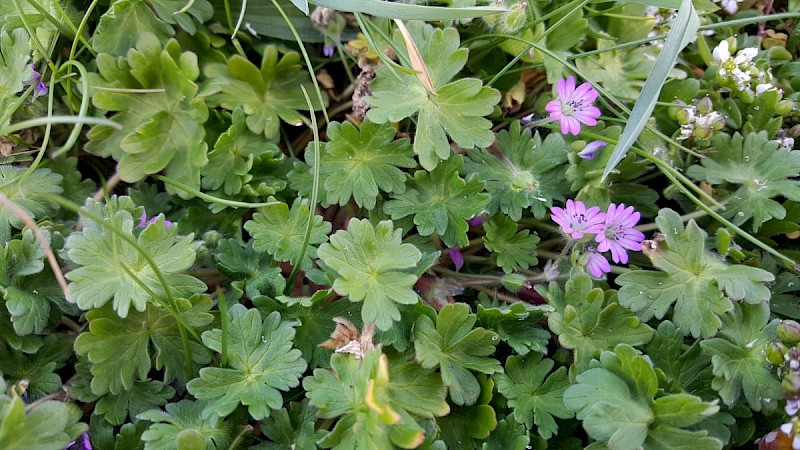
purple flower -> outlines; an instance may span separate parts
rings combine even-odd
[[[487,220],[487,216],[484,214],[482,214],[469,219],[468,223],[470,227],[477,227],[483,224]]]
[[[594,247],[589,247],[584,257],[585,264],[586,268],[591,275],[592,276],[598,278],[611,271],[610,263],[607,260],[602,254],[597,252]]]
[[[601,114],[600,110],[592,104],[598,96],[598,91],[592,88],[589,82],[585,82],[576,88],[574,77],[570,76],[565,80],[559,80],[557,86],[558,98],[549,102],[545,108],[550,114],[551,119],[560,121],[562,134],[572,133],[574,135],[578,135],[580,131],[580,123],[591,126],[597,125],[597,119]]]
[[[329,58],[333,56],[336,48],[335,45],[324,44],[323,49],[323,55]]]
[[[607,145],[607,143],[599,140],[595,140],[587,144],[578,154],[579,157],[583,159],[590,160],[594,159],[596,152]]]
[[[66,446],[64,450],[93,450],[88,433],[84,432],[76,441],[72,441]]]
[[[30,86],[34,86],[33,93],[33,98],[35,99],[40,96],[48,95],[49,90],[47,86],[44,82],[40,80],[41,76],[39,72],[35,70],[34,66],[31,63],[30,67],[33,72],[33,74],[29,80],[24,83],[24,86],[28,87]]]
[[[624,203],[619,205],[613,203],[609,205],[601,231],[595,236],[595,240],[598,244],[598,251],[603,252],[610,250],[612,254],[612,260],[616,263],[626,264],[628,261],[628,256],[626,250],[641,250],[641,243],[645,237],[643,233],[632,228],[638,223],[640,217],[640,213],[636,212],[632,206],[626,207]]]
[[[154,216],[148,220],[146,211],[143,211],[140,220],[139,227],[143,228],[157,221],[160,215]],[[172,226],[174,223],[168,220],[165,220],[165,225],[167,229]]]
[[[570,199],[566,204],[566,210],[558,207],[551,207],[551,217],[553,221],[560,225],[562,231],[570,236],[574,239],[580,239],[587,233],[597,233],[602,230],[605,214],[600,212],[600,208],[596,206],[587,209],[583,202],[579,201],[574,201]]]
[[[447,250],[451,260],[455,267],[456,271],[460,271],[464,264],[463,256],[459,249],[448,248]]]

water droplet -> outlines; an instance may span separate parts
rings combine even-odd
[[[793,282],[789,282],[787,285],[788,287],[792,287],[794,284]]]
[[[750,160],[750,156],[745,156],[744,159],[745,161],[749,161]]]
[[[776,304],[772,304],[773,309],[774,308],[776,308],[780,305]]]
[[[496,335],[492,337],[492,341],[498,341],[499,337]]]
[[[267,341],[267,337],[265,336],[261,336],[261,339],[262,343],[266,343]]]
[[[38,295],[38,290],[32,290],[32,294],[34,295]]]
[[[343,249],[344,251],[349,252],[349,246],[344,246]]]
[[[737,216],[742,217],[744,217],[745,213],[744,215],[744,212],[740,211],[741,212],[737,212]]]
[[[639,295],[643,295],[643,291],[639,291],[639,293],[638,291]]]
[[[677,235],[678,233],[678,232],[677,228],[673,227],[672,232],[673,230],[673,234]]]
[[[760,109],[758,105],[756,105],[755,107],[754,105],[754,110],[758,111]]]
[[[659,287],[660,286],[663,285],[663,282],[658,282]]]

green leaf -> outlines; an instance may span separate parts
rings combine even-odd
[[[477,309],[477,316],[480,325],[489,330],[493,331],[518,354],[523,356],[532,351],[547,354],[547,344],[551,335],[538,324],[543,314],[541,310],[528,308],[525,303],[520,302],[500,307],[488,307],[478,304]]]
[[[202,182],[202,188],[216,190],[221,188],[226,195],[234,195],[239,194],[243,187],[253,179],[253,175],[250,174],[255,160],[262,158],[270,158],[280,152],[275,144],[267,140],[261,135],[253,133],[246,128],[244,110],[240,107],[236,107],[231,116],[231,124],[227,131],[220,135],[208,157],[208,165],[201,170]]]
[[[617,283],[622,286],[619,292],[619,302],[634,311],[641,320],[648,320],[654,317],[662,319],[673,304],[672,320],[677,327],[695,337],[709,337],[714,335],[721,325],[720,316],[733,308],[733,301],[743,301],[749,303],[761,303],[769,300],[771,291],[762,283],[773,281],[774,277],[771,273],[757,268],[741,265],[728,265],[719,257],[704,249],[706,234],[692,219],[685,226],[676,212],[664,208],[655,220],[665,239],[650,256],[654,266],[662,271],[637,270],[618,276]]]
[[[668,320],[664,320],[659,324],[652,340],[644,348],[646,353],[650,358],[654,367],[661,371],[670,385],[679,387],[687,392],[692,392],[699,395],[714,395],[710,387],[712,375],[711,370],[711,357],[702,352],[700,341],[696,341],[690,345],[685,344],[684,333]]]
[[[45,296],[41,295],[35,290],[31,292],[12,286],[4,288],[0,285],[0,292],[5,301],[5,305],[11,317],[15,332],[19,335],[25,335],[34,333],[39,334],[43,332],[47,324],[50,313],[50,301]]]
[[[494,384],[490,376],[478,375],[480,394],[475,404],[470,406],[454,406],[449,414],[436,419],[441,439],[447,444],[446,448],[459,449],[478,449],[480,441],[484,441],[498,425],[495,411],[491,406]]]
[[[384,205],[384,211],[396,221],[412,214],[419,234],[426,236],[437,233],[448,247],[464,247],[468,245],[467,231],[469,227],[467,220],[481,214],[491,197],[483,191],[483,185],[474,174],[465,180],[458,175],[463,165],[461,156],[455,156],[438,165],[432,172],[421,170],[416,172],[406,193],[391,200]]]
[[[602,288],[592,288],[592,281],[586,274],[580,274],[567,281],[565,291],[561,290],[555,282],[551,283],[548,291],[537,289],[555,309],[548,319],[550,330],[557,335],[562,346],[575,351],[575,367],[580,371],[587,369],[589,360],[598,356],[604,350],[611,350],[619,344],[638,345],[648,342],[653,334],[652,329],[637,319],[635,315],[613,300],[605,300]]]
[[[778,320],[769,321],[769,306],[763,302],[755,305],[743,304],[722,317],[723,325],[717,337],[701,341],[700,345],[711,358],[715,378],[711,386],[718,392],[721,399],[729,406],[733,406],[743,394],[750,408],[756,411],[774,411],[781,396],[781,383],[764,356],[765,348],[775,340]]]
[[[674,448],[721,449],[723,444],[718,440],[707,436],[706,431],[688,431],[680,428],[689,426],[718,411],[719,407],[688,394],[672,394],[654,398],[658,391],[656,373],[647,360],[629,345],[621,344],[612,352],[606,351],[601,354],[599,366],[586,371],[576,377],[577,383],[568,387],[564,394],[564,402],[566,406],[576,412],[576,416],[582,423],[589,436],[605,443],[608,449],[632,450],[643,448],[669,449]]]
[[[428,6],[388,2],[377,0],[312,0],[311,3],[321,6],[348,12],[360,12],[378,17],[391,19],[437,21],[466,19],[501,13],[506,10],[495,7],[471,7],[465,8]]]
[[[124,181],[135,182],[164,169],[166,176],[196,189],[200,188],[200,171],[207,163],[204,122],[208,119],[208,109],[202,99],[196,98],[198,87],[195,82],[199,75],[197,56],[190,52],[181,53],[180,45],[173,39],[162,45],[152,33],[142,33],[138,38],[135,49],[128,50],[127,57],[117,58],[107,53],[99,54],[96,60],[99,74],[94,76],[91,83],[100,88],[93,94],[93,102],[98,108],[118,112],[111,118],[122,126],[121,130],[105,126],[94,126],[89,133],[90,142],[85,146],[88,151],[101,156],[111,156],[118,161],[118,172]],[[168,185],[167,191],[185,198],[192,195]],[[142,89],[146,92],[129,91]]]
[[[31,174],[23,179],[27,169],[11,165],[0,165],[0,192],[34,219],[41,219],[46,216],[55,214],[58,210],[58,206],[47,199],[48,195],[62,194],[61,186],[62,176],[57,174],[46,168],[34,170]],[[22,229],[24,225],[20,218],[13,214],[10,209],[3,207],[0,211],[0,244],[6,244],[11,238],[11,229]]]
[[[402,243],[402,229],[393,229],[392,221],[382,221],[375,228],[367,219],[359,220],[354,218],[350,220],[346,230],[339,230],[330,237],[330,243],[321,244],[318,252],[320,259],[329,267],[338,273],[339,277],[333,282],[333,288],[338,294],[348,296],[351,301],[358,302],[363,301],[362,312],[362,320],[366,323],[375,322],[378,329],[387,331],[393,323],[400,320],[400,312],[395,303],[404,304],[415,304],[418,300],[418,296],[412,288],[418,278],[401,270],[413,267],[423,258],[421,252],[412,244]]]
[[[269,416],[271,410],[280,409],[284,402],[279,390],[285,391],[299,384],[299,378],[307,367],[299,350],[293,348],[294,325],[282,321],[279,313],[273,312],[262,321],[258,311],[238,304],[229,309],[230,320],[227,353],[228,368],[216,367],[207,367],[200,370],[200,377],[192,380],[187,384],[187,389],[199,400],[212,400],[203,411],[204,417],[229,415],[240,404],[247,406],[251,416],[256,419],[262,419]],[[214,329],[203,333],[203,342],[214,351],[222,352],[222,330]]]
[[[10,31],[5,27],[0,27],[0,64],[0,104],[4,117],[8,114],[7,110],[15,100],[15,95],[24,89],[24,83],[33,77],[33,69],[28,64],[31,54],[28,42],[30,37],[24,28],[17,28]],[[8,124],[8,119],[0,123],[0,130]],[[2,239],[0,234],[0,243]]]
[[[348,122],[342,124],[334,122],[329,125],[327,132],[329,141],[325,146],[320,159],[320,172],[324,179],[324,186],[327,192],[327,203],[345,206],[352,197],[358,206],[369,209],[374,208],[380,191],[402,195],[405,191],[406,174],[400,168],[416,168],[416,162],[413,158],[411,147],[406,139],[394,140],[396,130],[389,124],[376,124],[367,120],[363,122],[359,128]]]
[[[27,380],[29,384],[27,392],[34,397],[41,397],[56,392],[63,385],[60,376],[56,373],[70,357],[72,342],[56,334],[50,334],[43,339],[40,349],[39,347],[35,354],[27,355],[11,349],[5,345],[0,344],[0,374],[10,382],[16,383],[22,380]]]
[[[514,409],[513,416],[518,423],[524,424],[526,428],[530,428],[535,423],[537,427],[537,431],[545,440],[558,433],[558,427],[553,416],[563,419],[572,418],[572,412],[564,406],[563,396],[565,390],[570,383],[567,377],[567,371],[565,367],[561,367],[547,377],[553,367],[554,363],[551,359],[542,359],[542,355],[537,353],[531,353],[525,357],[511,356],[507,359],[504,373],[494,375],[499,393],[506,397],[509,407]]]
[[[414,327],[414,345],[417,360],[426,368],[439,367],[442,380],[449,389],[451,399],[458,405],[471,405],[476,402],[480,393],[480,386],[476,377],[471,371],[489,374],[503,371],[499,361],[488,356],[494,353],[499,338],[496,333],[480,328],[473,329],[477,318],[466,304],[457,303],[446,305],[440,310],[435,324],[428,316],[420,316]]]
[[[135,381],[133,387],[116,394],[107,394],[100,398],[95,407],[94,412],[104,416],[107,421],[113,425],[122,425],[128,416],[135,418],[138,414],[166,404],[175,394],[175,390],[170,386],[157,381],[150,380],[146,381]]]
[[[319,408],[318,417],[325,419],[338,418],[334,428],[318,443],[325,448],[355,449],[360,448],[392,448],[392,444],[405,448],[413,448],[421,444],[424,439],[423,430],[405,410],[394,402],[392,396],[398,392],[390,389],[391,376],[387,358],[377,349],[369,349],[360,361],[350,354],[336,353],[331,358],[331,371],[323,369],[316,369],[311,377],[304,378],[303,385],[311,404]],[[409,392],[404,395],[418,396],[421,392]]]
[[[694,178],[704,180],[714,185],[727,182],[741,186],[732,194],[722,214],[738,226],[753,218],[752,227],[754,232],[758,230],[761,224],[773,218],[782,219],[786,216],[786,209],[772,198],[779,196],[795,201],[800,201],[800,181],[795,179],[800,170],[800,151],[783,148],[778,149],[775,141],[770,141],[766,132],[762,131],[756,133],[748,133],[743,136],[736,132],[733,136],[723,133],[715,133],[711,141],[716,150],[701,161],[702,165],[692,165],[687,173]]]
[[[77,406],[56,401],[47,401],[34,407],[26,413],[26,406],[19,397],[9,397],[4,394],[0,396],[0,448],[11,450],[62,450],[86,430],[86,425],[78,422],[81,417],[81,411]],[[0,377],[0,387],[5,387]]]
[[[253,133],[262,134],[268,139],[277,138],[281,119],[292,125],[299,125],[305,123],[307,119],[298,111],[307,111],[308,105],[303,95],[301,86],[305,85],[307,91],[313,91],[308,74],[300,64],[300,55],[295,52],[289,52],[279,59],[277,46],[269,45],[264,50],[260,69],[240,55],[234,55],[228,60],[227,65],[214,64],[204,67],[204,73],[209,79],[207,89],[213,92],[207,99],[208,106],[219,106],[232,111],[241,104],[246,115],[246,125]],[[327,99],[324,105],[313,104],[315,110],[327,105]]]
[[[700,22],[691,0],[682,0],[677,16],[672,23],[669,35],[665,42],[661,52],[642,89],[641,94],[637,97],[634,107],[629,116],[632,119],[627,122],[622,134],[603,172],[603,180],[607,177],[625,156],[646,125],[658,100],[660,91],[669,73],[676,62],[682,49],[688,45],[696,35]]]
[[[148,2],[161,20],[166,23],[176,25],[191,34],[195,34],[197,30],[196,22],[201,24],[212,18],[214,10],[212,4],[207,0],[195,0],[187,10],[178,14],[187,4],[182,0],[148,0]]]
[[[492,252],[497,261],[497,265],[502,268],[505,273],[511,273],[521,268],[526,269],[538,263],[536,255],[536,247],[540,240],[538,235],[530,234],[530,230],[522,230],[517,232],[518,225],[515,221],[503,215],[496,215],[484,224],[485,234],[483,238],[485,248]]]
[[[153,11],[145,0],[119,0],[114,2],[108,10],[102,15],[92,38],[92,47],[96,52],[110,54],[116,56],[123,56],[136,45],[138,38],[145,33],[151,33],[163,42],[176,33],[171,27],[157,18]]]
[[[319,344],[327,340],[334,331],[336,324],[333,320],[334,317],[352,317],[359,314],[360,304],[344,300],[326,301],[331,293],[330,289],[325,291],[318,291],[311,297],[295,298],[280,296],[275,300],[265,296],[253,297],[253,302],[263,314],[278,311],[284,320],[297,323],[293,345],[302,352],[304,358],[311,367],[327,367],[332,351],[318,346]]]
[[[376,123],[395,122],[417,114],[417,128],[413,146],[422,166],[428,170],[433,170],[441,160],[449,159],[451,150],[447,138],[448,134],[458,146],[468,148],[476,146],[485,147],[492,143],[491,122],[483,117],[491,113],[500,96],[497,90],[487,87],[478,79],[464,78],[451,82],[452,78],[465,66],[468,50],[460,47],[459,35],[455,28],[435,29],[429,25],[417,22],[408,23],[408,28],[429,71],[436,93],[429,93],[418,79],[416,73],[393,73],[388,66],[381,66],[376,72],[376,76],[371,85],[372,93],[366,100],[372,107],[367,114],[368,119]],[[403,54],[405,48],[399,30],[395,35],[395,40]]]
[[[521,129],[519,121],[514,121],[508,129],[497,133],[497,146],[502,154],[497,155],[485,149],[470,150],[465,165],[466,173],[476,173],[479,180],[484,182],[491,199],[487,207],[487,213],[493,214],[500,210],[517,222],[522,216],[523,209],[530,208],[536,218],[544,218],[554,198],[560,198],[564,177],[563,168],[558,168],[566,162],[569,148],[561,135],[551,132],[543,142],[538,132],[533,137],[529,128]]]
[[[127,317],[132,306],[137,312],[144,312],[152,292],[159,296],[165,296],[164,286],[158,280],[153,268],[137,249],[104,226],[92,222],[79,232],[72,232],[65,244],[65,252],[69,259],[78,266],[65,275],[70,282],[69,288],[77,305],[84,310],[101,307],[113,298],[113,307],[122,318]],[[205,291],[207,286],[196,278],[182,273],[195,262],[197,243],[193,242],[193,235],[178,236],[177,226],[167,228],[162,217],[141,231],[136,240],[146,254],[152,258],[174,295],[182,297]],[[124,233],[133,236],[134,219],[131,213],[133,205],[129,198],[121,196],[105,207],[91,199],[87,200],[85,208],[97,215],[107,217],[111,224]],[[118,205],[126,205],[127,209],[119,209]]]
[[[332,226],[320,216],[315,214],[313,218],[311,235],[302,261],[298,261],[303,248],[306,226],[309,219],[310,212],[307,200],[298,198],[293,203],[291,209],[284,203],[263,207],[260,212],[253,215],[253,219],[246,222],[244,227],[254,238],[253,248],[260,252],[267,252],[277,260],[289,262],[293,265],[306,269],[310,268],[312,259],[317,258],[317,245],[326,241]],[[276,201],[274,197],[269,197],[268,202]]]
[[[286,284],[279,267],[275,267],[274,263],[268,254],[256,252],[253,248],[252,241],[243,247],[236,239],[221,240],[218,245],[219,253],[215,255],[217,262],[217,268],[228,277],[233,280],[231,284],[234,292],[238,292],[239,296],[243,290],[250,299],[263,295],[274,297],[281,294],[284,290]]]
[[[212,450],[221,450],[229,448],[232,438],[233,426],[217,417],[204,417],[202,413],[207,408],[207,402],[184,400],[179,402],[167,404],[164,412],[158,409],[145,412],[138,415],[139,419],[153,422],[146,431],[142,434],[141,439],[146,442],[146,450],[171,450],[183,448],[199,448],[197,447],[185,447],[180,444],[189,440],[202,442],[200,448]]]
[[[261,432],[270,440],[250,449],[256,450],[284,450],[288,448],[303,449],[316,449],[316,442],[325,436],[325,430],[315,430],[316,408],[309,406],[309,399],[304,399],[299,403],[293,402],[289,404],[288,409],[284,408],[274,412],[271,416],[263,420],[260,425]]]
[[[168,383],[177,378],[184,383],[187,379],[181,335],[175,318],[152,303],[143,313],[135,311],[123,318],[115,314],[109,305],[87,312],[87,318],[89,322],[88,330],[80,334],[75,342],[76,354],[87,356],[91,364],[91,391],[99,396],[106,393],[117,394],[133,388],[135,380],[146,380],[152,366],[157,370],[164,369],[163,382]],[[211,322],[212,317],[209,313],[211,302],[209,297],[198,295],[188,300],[177,299],[178,308],[183,319],[194,328],[201,328]],[[198,342],[190,341],[189,345],[194,363],[204,364],[209,361],[209,354]],[[151,364],[153,355],[156,360]]]
[[[481,448],[483,450],[526,450],[532,448],[529,446],[530,440],[528,433],[528,429],[522,425],[507,418],[497,422],[497,428],[491,433],[486,441]]]

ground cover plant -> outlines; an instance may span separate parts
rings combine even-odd
[[[800,134],[800,0],[616,0],[386,2],[378,0],[11,0],[0,3],[0,449],[544,449],[800,449],[800,153],[794,141]]]

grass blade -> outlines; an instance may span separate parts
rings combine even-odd
[[[379,0],[311,0],[311,3],[340,11],[365,13],[373,16],[391,19],[433,21],[466,19],[485,16],[505,12],[505,8],[489,7],[473,7],[459,8],[424,6],[391,2]]]
[[[697,32],[700,24],[697,14],[690,0],[682,0],[681,6],[670,33],[658,58],[645,83],[641,93],[630,115],[630,119],[624,129],[617,145],[606,166],[602,177],[603,181],[625,156],[644,128],[656,104],[662,87],[680,52]]]

